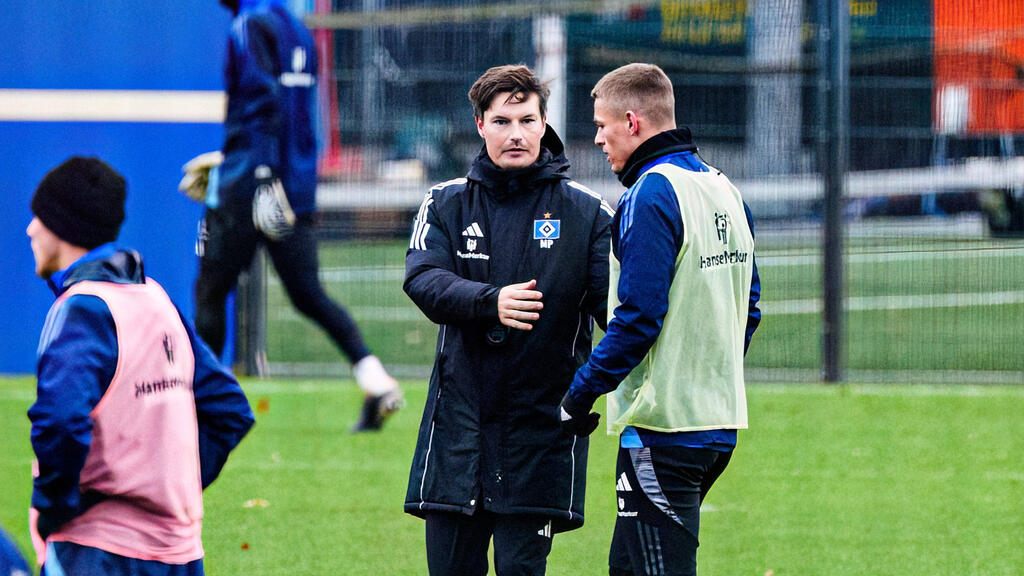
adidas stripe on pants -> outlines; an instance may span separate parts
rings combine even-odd
[[[614,576],[695,576],[699,529],[700,505],[710,488],[728,464],[732,452],[674,446],[619,448],[616,472],[617,517],[609,557],[609,575]]]

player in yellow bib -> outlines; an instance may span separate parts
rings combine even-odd
[[[590,411],[598,396],[608,393],[608,429],[621,434],[616,476],[618,515],[609,558],[610,575],[695,575],[700,503],[725,468],[736,445],[737,430],[747,427],[743,364],[744,353],[760,320],[760,284],[755,266],[752,215],[725,174],[701,161],[688,128],[676,128],[672,84],[661,68],[647,64],[631,64],[610,72],[593,88],[596,139],[617,177],[627,188],[612,224],[608,330],[588,361],[578,372],[559,409],[563,428],[583,436],[598,425],[598,415]]]

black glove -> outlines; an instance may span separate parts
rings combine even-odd
[[[581,437],[589,436],[598,426],[600,415],[591,411],[594,401],[585,401],[576,400],[567,392],[561,402],[559,410],[561,428],[565,432]]]

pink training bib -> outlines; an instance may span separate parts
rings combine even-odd
[[[108,305],[116,326],[119,353],[116,373],[106,392],[92,412],[93,440],[80,479],[81,492],[97,491],[108,497],[51,535],[49,540],[73,542],[132,558],[180,564],[202,558],[201,523],[203,512],[197,421],[193,393],[194,358],[188,335],[172,302],[159,284],[148,278],[145,284],[126,285],[103,282],[80,282],[64,293],[55,305],[60,306],[70,295],[87,294],[99,297]]]

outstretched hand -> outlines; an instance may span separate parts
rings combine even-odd
[[[543,296],[541,292],[534,290],[537,283],[534,278],[527,282],[509,285],[500,289],[498,297],[498,314],[501,324],[513,328],[527,331],[532,330],[532,322],[539,320],[539,312],[543,307],[541,300]]]

